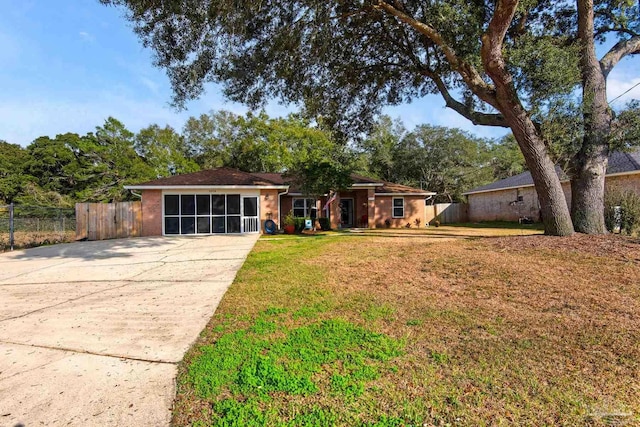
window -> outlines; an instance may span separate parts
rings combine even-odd
[[[293,213],[294,217],[311,217],[311,210],[316,208],[316,202],[314,199],[294,198],[293,201]]]
[[[523,199],[523,195],[521,193],[521,189],[517,189],[517,196],[516,200],[517,202],[521,202],[525,199]]]
[[[395,218],[404,218],[404,198],[400,197],[401,198],[393,198],[392,200],[393,208],[392,217]]]

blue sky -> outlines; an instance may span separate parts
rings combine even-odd
[[[169,82],[163,71],[152,67],[151,52],[143,48],[119,9],[103,6],[96,0],[0,0],[0,119],[0,140],[27,145],[37,137],[68,132],[85,133],[93,130],[110,116],[120,119],[132,132],[156,122],[161,126],[168,124],[180,131],[188,116],[195,116],[214,110],[225,109],[241,114],[248,110],[242,105],[225,101],[218,87],[210,84],[203,98],[187,104],[187,110],[178,112],[169,105],[171,95]],[[405,105],[385,109],[385,113],[402,119],[408,127],[423,123],[461,128],[482,137],[497,137],[507,133],[502,129],[474,126],[456,113],[446,108],[440,97],[433,95]],[[624,60],[610,75],[608,83],[610,100],[640,81],[640,57]],[[265,110],[272,116],[285,115],[292,110],[273,101]],[[640,85],[616,102],[614,106],[623,106],[626,101],[640,98]]]

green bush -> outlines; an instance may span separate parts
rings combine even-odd
[[[326,217],[320,217],[318,220],[321,228],[323,231],[327,231],[331,230],[330,221],[330,219]]]
[[[632,235],[638,232],[640,228],[640,195],[630,190],[623,190],[619,188],[612,188],[607,191],[605,195],[605,223],[608,230],[612,232],[617,231],[617,225],[621,234],[625,234]],[[619,210],[615,209],[619,206]]]
[[[302,232],[305,228],[305,221],[311,219],[308,217],[296,217],[295,219],[294,217],[295,232],[298,233]]]

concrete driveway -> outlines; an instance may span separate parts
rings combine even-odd
[[[257,239],[259,235],[222,235],[190,238],[142,238],[65,244],[0,254],[0,426],[63,425],[135,425],[158,426],[169,424],[178,363],[209,320],[223,295]]]

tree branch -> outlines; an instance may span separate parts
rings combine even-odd
[[[475,125],[483,125],[509,128],[509,127],[502,114],[492,114],[479,112],[460,102],[452,97],[446,85],[438,75],[429,71],[423,69],[423,74],[430,78],[434,82],[445,101],[447,107],[451,108],[459,114],[471,121]]]
[[[499,0],[492,18],[490,21],[487,31],[482,37],[482,48],[481,55],[485,68],[496,85],[513,85],[513,78],[507,70],[502,51],[504,39],[508,29],[513,19],[518,4],[518,0]]]
[[[407,24],[428,38],[441,48],[451,67],[458,73],[473,92],[482,100],[495,107],[497,106],[494,88],[482,79],[482,77],[472,64],[467,63],[458,57],[455,51],[444,39],[438,31],[429,25],[418,20],[385,1],[379,0],[373,7],[394,16],[401,21]]]
[[[635,36],[627,40],[622,40],[615,44],[604,56],[600,61],[600,65],[605,78],[609,73],[615,67],[620,60],[626,56],[636,54],[640,54],[640,36]]]

